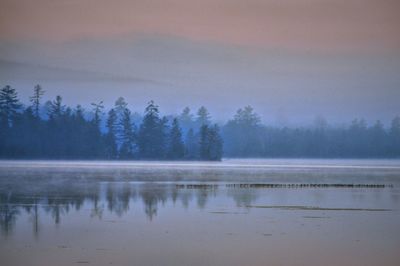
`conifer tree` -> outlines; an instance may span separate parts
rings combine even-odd
[[[7,128],[12,125],[12,121],[16,116],[19,110],[21,109],[22,105],[19,101],[18,96],[16,90],[11,87],[12,86],[7,85],[2,89],[0,91],[0,126],[6,128]]]
[[[199,158],[202,160],[209,160],[210,156],[210,148],[209,129],[208,125],[202,125],[200,129],[199,151]]]
[[[202,106],[198,109],[197,114],[196,122],[198,127],[200,128],[204,125],[208,125],[210,124],[210,120],[211,118],[209,113],[207,109],[203,106]]]
[[[36,85],[34,88],[34,92],[33,96],[30,97],[30,99],[32,106],[33,113],[37,119],[40,115],[40,103],[41,99],[45,92],[40,85]]]
[[[193,129],[191,127],[186,135],[185,142],[185,158],[191,160],[196,159],[199,157],[198,154],[199,147],[198,135],[195,134]]]
[[[105,138],[106,152],[106,157],[109,159],[113,159],[117,158],[118,150],[116,140],[116,128],[117,118],[116,113],[114,109],[110,109],[106,123],[107,131]]]
[[[135,142],[134,127],[131,120],[131,113],[129,109],[125,108],[120,124],[122,129],[121,141],[122,141],[119,154],[119,158],[124,159],[132,159],[134,156],[135,146],[134,148]]]
[[[223,142],[222,137],[221,137],[219,132],[219,128],[217,124],[215,124],[211,129],[210,127],[208,134],[210,148],[209,146],[209,160],[217,161],[221,160],[223,153]]]
[[[178,118],[174,118],[169,136],[169,140],[168,151],[167,155],[169,160],[170,159],[176,160],[179,159],[183,159],[184,155],[184,151],[185,149],[184,144],[182,140],[182,134],[181,130],[179,126]]]
[[[141,158],[154,159],[159,159],[163,157],[165,145],[165,135],[164,131],[165,121],[160,120],[158,106],[151,100],[145,110],[145,114],[141,125],[139,131],[138,142],[139,150],[139,154]]]

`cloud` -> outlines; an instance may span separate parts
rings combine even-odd
[[[0,35],[2,39],[26,40],[41,39],[52,41],[67,41],[75,38],[90,37],[107,37],[125,34],[153,34],[177,36],[197,41],[206,41],[271,49],[275,48],[305,51],[331,53],[337,52],[346,53],[352,52],[381,53],[398,51],[400,47],[400,34],[398,33],[400,2],[396,0],[252,0],[245,1],[233,0],[156,0],[142,1],[120,0],[113,1],[103,0],[63,0],[59,1],[39,0],[2,0],[2,7],[0,13]]]
[[[0,58],[7,56],[11,60],[74,70],[85,75],[89,73],[108,73],[98,78],[92,74],[87,77],[91,82],[84,81],[79,83],[79,79],[71,79],[70,72],[57,72],[59,82],[49,82],[45,80],[25,80],[21,84],[21,76],[11,68],[6,72],[9,79],[12,75],[11,85],[16,85],[25,97],[29,96],[33,84],[42,83],[48,91],[63,95],[73,104],[104,100],[108,104],[112,104],[117,96],[124,96],[138,111],[149,99],[155,99],[166,112],[177,112],[186,105],[197,107],[205,103],[217,117],[227,118],[240,106],[251,104],[266,118],[282,112],[293,120],[313,117],[317,114],[325,115],[328,119],[333,117],[340,120],[347,120],[346,116],[364,116],[370,118],[390,118],[398,112],[398,102],[400,98],[400,82],[398,72],[400,68],[398,57],[375,55],[327,55],[289,52],[285,50],[247,48],[207,41],[196,41],[189,39],[160,35],[143,35],[124,35],[109,37],[89,37],[71,40],[57,45],[40,42],[31,42],[25,45],[0,42]],[[116,83],[112,77],[132,77],[132,82]],[[154,80],[158,82],[134,82],[138,78],[142,80]],[[62,74],[68,78],[62,79]]]

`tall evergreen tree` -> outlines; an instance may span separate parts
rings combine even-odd
[[[219,133],[219,129],[217,125],[215,125],[212,127],[206,126],[208,125],[203,125],[200,130],[200,141],[199,146],[200,154],[199,156],[201,160],[221,160],[223,151],[222,149],[222,145],[223,145],[222,139]]]
[[[20,109],[21,109],[22,105],[19,101],[18,96],[16,90],[11,87],[12,86],[7,85],[2,89],[0,91],[0,126],[3,128],[7,128],[12,125],[12,122],[15,117]]]
[[[134,127],[131,120],[131,113],[129,109],[125,108],[122,118],[120,122],[122,130],[122,134],[121,139],[122,141],[120,149],[119,156],[122,159],[133,159],[135,150],[135,140]]]
[[[141,158],[154,159],[161,159],[164,153],[165,142],[164,123],[160,120],[158,106],[151,100],[145,110],[145,114],[141,125],[139,130],[138,141],[139,151],[139,155]]]
[[[118,150],[116,140],[116,131],[117,117],[116,113],[114,109],[111,109],[108,113],[107,123],[106,121],[107,132],[105,137],[106,153],[106,157],[109,159],[113,159],[117,158]]]
[[[57,95],[55,100],[49,103],[48,109],[49,107],[48,114],[49,118],[52,119],[56,119],[61,117],[65,109],[65,107],[62,103],[62,97],[58,95]]]
[[[7,85],[4,88],[0,90],[0,156],[12,156],[15,152],[15,147],[14,147],[16,137],[14,133],[11,128],[16,120],[19,111],[22,106],[18,99],[17,93],[14,89]]]
[[[100,130],[101,118],[103,111],[102,111],[104,108],[102,100],[101,102],[97,103],[92,103],[93,109],[93,117],[90,124],[88,126],[88,132],[87,130],[88,137],[87,142],[92,158],[99,158],[103,155],[104,149],[104,144],[101,132]]]
[[[202,127],[204,125],[209,125],[211,117],[207,109],[203,106],[202,106],[198,109],[197,114],[196,123],[198,127]]]
[[[91,152],[89,147],[90,137],[88,133],[88,127],[87,122],[85,119],[85,111],[81,105],[77,105],[73,112],[71,119],[71,124],[73,128],[72,132],[71,141],[74,148],[72,152],[74,158],[87,158],[91,157]]]
[[[199,158],[202,160],[208,160],[210,157],[210,148],[209,129],[208,125],[202,125],[200,129],[199,151]]]
[[[174,118],[172,124],[171,130],[169,136],[169,140],[168,151],[167,153],[168,159],[173,159],[175,160],[184,158],[184,153],[185,149],[184,144],[182,140],[182,134],[181,130],[179,126],[178,118]]]
[[[221,136],[219,132],[219,128],[217,124],[216,124],[211,128],[209,129],[208,136],[209,140],[208,142],[210,146],[209,149],[209,157],[208,159],[213,161],[217,161],[221,160],[223,153],[223,141]]]
[[[91,104],[93,107],[93,112],[94,116],[92,121],[96,127],[100,127],[101,117],[102,113],[103,115],[104,104],[103,106],[103,101],[98,102],[100,103],[91,103]]]
[[[195,134],[193,129],[191,128],[190,128],[186,135],[185,142],[185,158],[191,160],[198,158],[199,143],[198,136],[199,135]]]
[[[180,125],[183,132],[188,132],[188,130],[194,126],[194,120],[193,115],[189,107],[185,107],[180,115],[179,114],[178,120]]]
[[[117,145],[120,146],[123,136],[123,130],[121,122],[123,118],[125,110],[126,110],[128,105],[124,98],[123,97],[119,97],[116,101],[114,105],[114,109],[115,111],[117,121],[119,121],[116,126],[116,131]]]
[[[40,115],[40,105],[41,99],[45,92],[40,85],[36,85],[34,88],[34,93],[30,98],[30,99],[32,106],[33,113],[37,119]]]
[[[229,120],[223,129],[224,140],[226,141],[227,150],[231,155],[236,156],[241,156],[245,157],[254,156],[261,156],[264,150],[264,146],[263,141],[261,136],[263,135],[262,130],[260,123],[260,118],[258,114],[254,112],[253,108],[250,106],[246,106],[243,108],[238,109],[232,120]]]

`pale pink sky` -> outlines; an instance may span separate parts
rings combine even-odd
[[[210,41],[222,43],[267,48],[283,48],[293,50],[310,50],[326,52],[369,52],[384,53],[397,52],[400,48],[400,36],[399,32],[400,18],[400,0],[200,0],[61,0],[0,0],[0,39],[5,40],[29,40],[66,41],[77,38],[97,38],[117,36],[123,34],[157,34],[177,36],[199,41]]]
[[[399,114],[400,86],[400,0],[0,0],[0,86],[9,84],[17,88],[23,98],[28,99],[34,85],[40,82],[45,88],[49,98],[61,93],[68,104],[85,103],[103,100],[110,107],[117,96],[124,96],[131,105],[140,108],[150,99],[154,99],[168,112],[177,112],[186,105],[195,106],[206,105],[216,117],[227,118],[240,106],[251,104],[264,117],[272,121],[274,116],[285,117],[294,121],[305,121],[318,114],[340,121],[362,116],[371,119],[389,119]]]

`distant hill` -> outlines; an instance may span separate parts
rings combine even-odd
[[[155,81],[131,77],[118,76],[106,73],[86,71],[84,70],[75,70],[71,69],[38,65],[9,61],[0,59],[0,81],[28,80],[52,81],[73,81],[80,82],[103,81],[126,82],[159,83]]]

